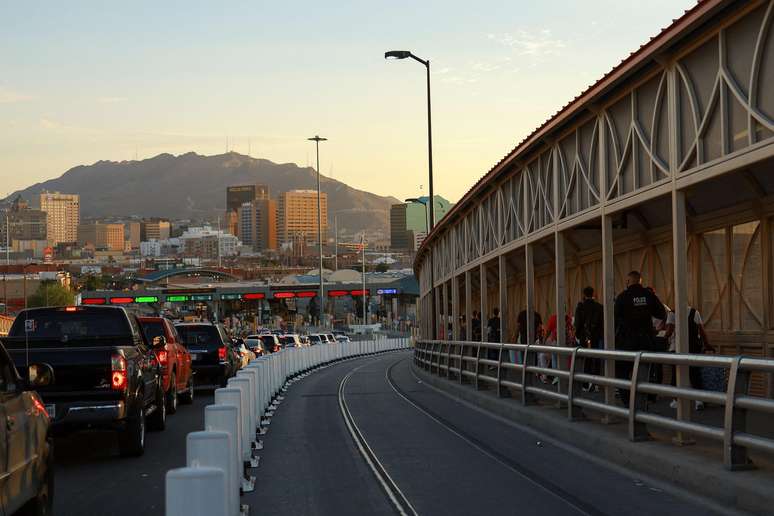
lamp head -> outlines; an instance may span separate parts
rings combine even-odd
[[[407,58],[411,56],[411,52],[403,50],[394,50],[385,52],[385,59],[403,59]]]

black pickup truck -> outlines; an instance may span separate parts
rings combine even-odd
[[[138,456],[144,452],[146,421],[149,429],[161,430],[165,427],[166,415],[160,371],[151,343],[147,342],[135,316],[120,307],[67,306],[30,309],[22,311],[16,318],[7,337],[1,339],[18,369],[24,372],[28,363],[47,364],[53,369],[54,379],[51,385],[39,389],[39,393],[50,416],[55,433],[90,428],[118,430],[120,454],[124,456]]]

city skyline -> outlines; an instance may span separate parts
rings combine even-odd
[[[177,5],[159,6],[148,24],[141,9],[113,5],[110,11],[93,9],[87,2],[73,6],[5,6],[0,9],[10,28],[0,38],[6,51],[0,58],[7,73],[0,83],[1,144],[0,174],[4,178],[2,195],[61,174],[73,166],[107,160],[144,159],[163,152],[217,154],[230,150],[279,162],[313,165],[313,149],[304,138],[318,132],[330,139],[321,147],[321,172],[362,190],[403,198],[427,193],[423,71],[412,62],[385,63],[383,51],[405,47],[432,61],[436,193],[455,202],[474,181],[556,110],[694,3],[661,1],[644,6],[611,1],[581,6],[562,1],[552,5],[476,5],[428,3],[416,8],[381,10],[365,6],[305,6],[303,18],[297,18],[298,6],[264,8],[235,3],[229,11]],[[432,21],[438,29],[430,36],[423,28]],[[392,179],[387,187],[382,179],[387,173]],[[350,36],[361,43],[351,46]]]

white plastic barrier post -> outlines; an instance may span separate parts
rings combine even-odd
[[[226,473],[221,469],[209,467],[192,468],[186,467],[171,470],[167,472],[165,482],[166,486],[165,505],[165,516],[234,516],[229,510],[227,503],[226,488]]]
[[[186,446],[187,458],[186,462],[187,466],[192,468],[201,467],[211,467],[221,469],[226,475],[226,481],[227,491],[226,500],[231,516],[238,516],[240,512],[240,503],[237,479],[232,477],[234,469],[231,463],[232,457],[230,453],[230,434],[222,431],[201,431],[188,433]]]
[[[238,501],[239,497],[239,492],[241,484],[241,473],[243,470],[239,448],[240,428],[238,416],[238,408],[231,405],[217,404],[206,406],[204,411],[205,421],[205,430],[209,432],[215,432],[219,431],[227,433],[230,437],[228,454],[229,458],[229,462],[231,466],[227,476],[229,497],[235,496]]]
[[[240,398],[241,408],[242,440],[242,457],[245,462],[251,462],[252,456],[251,452],[252,448],[252,443],[255,438],[255,431],[251,430],[252,418],[252,400],[250,396],[250,383],[248,379],[244,377],[232,377],[228,382],[228,387],[239,389],[241,392]]]
[[[247,378],[249,382],[249,389],[248,389],[250,409],[250,421],[251,435],[255,436],[255,430],[258,425],[258,419],[259,415],[257,398],[258,396],[258,382],[255,369],[249,368],[244,368],[237,373],[237,378]]]
[[[256,413],[257,419],[256,423],[260,425],[260,419],[262,416],[265,409],[264,399],[264,380],[263,376],[264,366],[262,362],[256,361],[256,362],[249,364],[246,370],[253,372],[256,383]]]
[[[230,386],[226,388],[216,389],[214,393],[215,395],[214,399],[216,404],[227,405],[232,406],[237,408],[238,423],[237,428],[237,448],[239,452],[240,461],[249,461],[250,450],[249,446],[245,449],[244,443],[249,442],[243,434],[247,431],[247,421],[244,414],[242,398],[242,389]]]

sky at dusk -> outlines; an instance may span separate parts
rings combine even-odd
[[[278,162],[313,163],[313,144],[305,139],[318,133],[330,140],[321,145],[321,171],[356,188],[401,198],[427,193],[427,156],[424,68],[414,61],[384,61],[385,50],[405,48],[432,62],[435,192],[454,201],[529,132],[696,2],[687,0],[509,1],[459,1],[203,2],[53,2],[0,0],[0,196],[57,175],[78,164],[148,158],[163,152],[217,154],[230,150]]]

